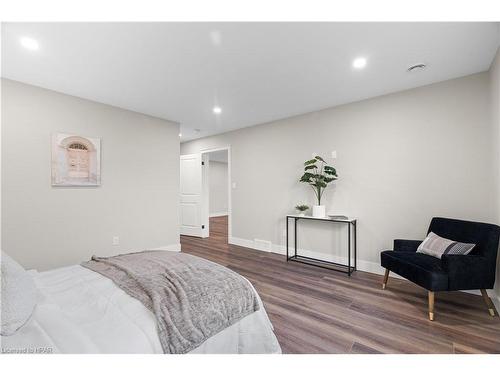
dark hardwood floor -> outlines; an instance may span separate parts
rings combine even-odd
[[[500,353],[500,320],[498,316],[490,317],[481,296],[457,292],[436,294],[436,320],[432,322],[427,319],[427,292],[406,280],[390,278],[386,290],[381,289],[382,276],[358,271],[350,278],[343,274],[297,263],[287,263],[284,256],[227,244],[227,216],[210,219],[210,238],[204,239],[181,236],[182,251],[205,258],[226,266],[244,276],[252,282],[262,299],[284,353]]]

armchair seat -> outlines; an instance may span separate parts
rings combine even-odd
[[[401,252],[389,250],[381,252],[381,264],[384,268],[388,269],[405,278],[431,291],[443,291],[448,290],[448,274],[442,268],[442,263],[440,259],[428,255],[412,252]]]

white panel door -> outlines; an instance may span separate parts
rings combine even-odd
[[[202,159],[201,154],[193,154],[189,155],[180,155],[180,234],[185,235],[201,237],[206,237],[205,225],[203,217],[203,178]]]

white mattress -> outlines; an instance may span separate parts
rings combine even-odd
[[[139,302],[125,293],[110,280],[94,272],[80,266],[72,266],[45,272],[31,271],[39,291],[39,302],[29,322],[12,336],[0,336],[2,352],[23,351],[51,351],[55,353],[163,353],[157,334],[155,316]],[[279,344],[274,334],[272,325],[259,298],[261,309],[251,314],[207,340],[200,346],[189,353],[282,353]]]

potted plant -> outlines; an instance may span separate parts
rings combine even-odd
[[[309,206],[308,206],[304,204],[300,204],[296,206],[295,207],[298,212],[299,212],[299,216],[303,216],[305,215],[305,211],[309,209]]]
[[[326,217],[326,210],[324,205],[321,205],[321,198],[328,184],[337,179],[336,169],[325,162],[323,158],[316,155],[314,159],[308,160],[304,163],[304,173],[299,181],[311,185],[317,199],[317,205],[313,206],[313,217]]]

